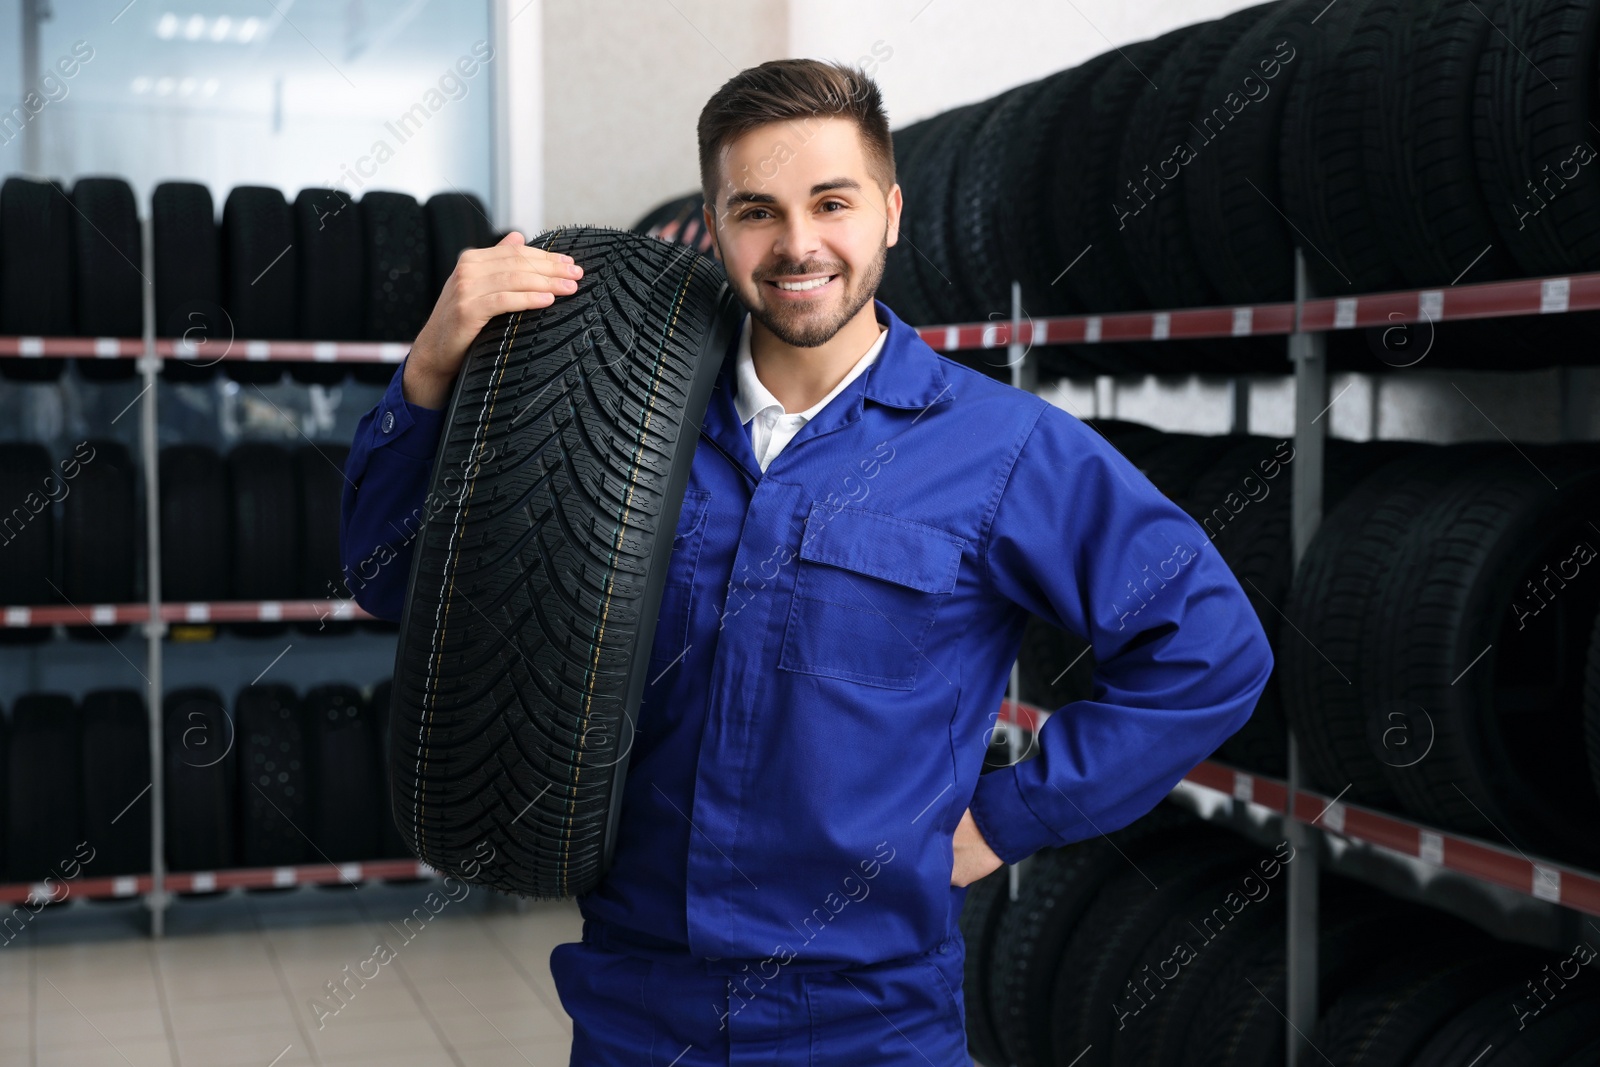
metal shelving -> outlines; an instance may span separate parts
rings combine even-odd
[[[1306,292],[1303,254],[1296,252],[1296,302],[1035,318],[1024,317],[1014,284],[1011,321],[922,326],[916,331],[929,346],[944,352],[1007,347],[1012,384],[1032,390],[1037,377],[1025,345],[1087,344],[1174,339],[1285,336],[1296,395],[1295,450],[1308,461],[1294,465],[1293,559],[1297,566],[1320,520],[1323,428],[1315,417],[1326,401],[1325,333],[1377,326],[1600,310],[1600,273],[1313,299]],[[137,359],[145,384],[142,406],[151,598],[147,604],[16,606],[0,608],[0,626],[142,624],[149,640],[150,679],[158,697],[150,702],[153,761],[160,751],[159,716],[160,642],[169,624],[369,618],[352,600],[165,604],[159,597],[159,532],[154,504],[159,498],[155,457],[156,378],[165,359],[401,363],[410,346],[390,343],[236,340],[218,357],[176,340],[154,338],[148,298],[143,339],[0,337],[0,357]],[[1600,876],[1318,794],[1304,786],[1292,734],[1289,781],[1281,781],[1207,761],[1190,773],[1184,786],[1215,792],[1279,815],[1297,847],[1318,843],[1319,834],[1381,849],[1479,882],[1588,915],[1600,915]],[[163,870],[160,835],[160,766],[152,766],[154,828],[152,873],[131,878],[85,880],[75,885],[78,895],[146,896],[157,935],[168,893],[217,888],[307,884],[339,880],[354,870],[367,877],[417,876],[427,867],[412,861],[170,874]],[[1290,870],[1290,1019],[1304,1032],[1315,1022],[1315,985],[1316,860],[1308,861]],[[1049,712],[1016,702],[1015,679],[1001,718],[1037,729]],[[0,899],[24,899],[36,886],[0,886]],[[152,247],[146,219],[145,249]]]

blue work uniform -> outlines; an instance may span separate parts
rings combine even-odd
[[[735,342],[727,350],[700,434],[677,529],[628,768],[613,866],[595,889],[579,898],[584,940],[557,946],[549,961],[565,1008],[575,1021],[573,1064],[967,1064],[961,987],[964,948],[958,924],[967,889],[951,885],[954,831],[969,806],[982,836],[1005,863],[1123,827],[1148,811],[1249,717],[1273,667],[1267,639],[1243,591],[1202,530],[1092,428],[1047,401],[940,356],[880,301],[873,306],[888,335],[877,359],[798,431],[763,473],[736,408]],[[399,619],[410,567],[405,517],[421,514],[442,415],[404,401],[401,368],[381,402],[360,422],[346,467],[341,549],[356,601],[380,618]],[[1056,709],[1035,739],[1035,758],[979,776],[1029,614],[1087,639],[1095,655],[1094,696]],[[380,568],[369,562],[382,542],[396,557]]]

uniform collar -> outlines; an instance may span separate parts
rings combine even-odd
[[[887,327],[879,355],[860,377],[862,395],[888,406],[909,409],[922,409],[933,403],[955,398],[953,384],[948,380],[938,355],[924,342],[916,331],[901,320],[881,300],[873,299],[877,321]],[[749,326],[749,315],[746,311],[739,333],[731,343],[722,368],[718,388],[727,390],[730,396],[737,396],[739,353]]]
[[[742,323],[739,342],[735,357],[735,402],[741,424],[747,424],[758,414],[774,406],[783,414],[783,404],[763,385],[755,371],[751,349],[752,317],[746,313]],[[848,386],[875,361],[887,341],[888,330],[882,329],[874,341],[840,381],[827,394],[805,410],[796,414],[804,421],[810,420]]]
[[[880,300],[874,299],[876,320],[888,328],[878,357],[835,398],[846,402],[830,404],[808,422],[773,463],[782,464],[790,451],[808,440],[859,420],[866,399],[888,407],[918,412],[955,399],[955,389],[938,354]],[[740,418],[736,398],[738,383],[737,364],[740,339],[745,328],[744,321],[726,349],[701,432],[755,483],[762,477],[748,434]]]

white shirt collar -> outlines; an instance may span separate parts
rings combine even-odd
[[[737,386],[735,401],[741,424],[748,424],[754,416],[771,407],[776,407],[778,414],[784,414],[783,406],[760,381],[755,371],[750,345],[753,318],[747,311],[742,326],[736,364]],[[877,338],[852,368],[831,391],[809,408],[796,415],[802,422],[810,420],[841,392],[877,358],[887,338],[888,328],[880,323],[880,331]]]

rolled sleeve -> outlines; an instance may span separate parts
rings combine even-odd
[[[426,493],[446,411],[424,407],[405,401],[402,386],[405,365],[402,361],[379,403],[360,418],[345,467],[345,483],[341,504],[341,563],[347,584],[359,606],[378,618],[398,622],[403,608],[414,539],[422,526]]]
[[[1148,812],[1191,770],[1246,723],[1272,672],[1273,659],[1265,633],[1242,588],[1199,526],[1096,432],[1055,406],[1045,407],[1021,449],[1000,497],[983,550],[987,577],[999,595],[1090,643],[1096,660],[1092,698],[1065,704],[1038,730],[1036,758],[982,775],[970,807],[979,831],[1003,862],[1014,863],[1041,848],[1063,845],[1121,828]]]

